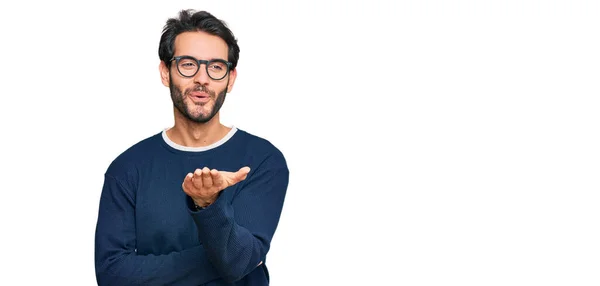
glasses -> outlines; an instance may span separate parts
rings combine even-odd
[[[178,56],[171,59],[171,61],[175,60],[178,72],[184,77],[192,77],[196,75],[199,70],[201,65],[204,64],[206,65],[206,71],[209,77],[214,80],[220,80],[227,76],[231,67],[231,63],[221,59],[203,60],[199,60],[193,57],[189,56]]]

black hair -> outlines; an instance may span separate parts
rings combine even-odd
[[[171,65],[171,60],[174,54],[174,44],[176,36],[184,32],[201,31],[217,36],[224,40],[228,46],[228,61],[232,63],[231,69],[235,69],[237,65],[240,50],[237,41],[232,32],[227,26],[225,22],[217,18],[208,12],[204,11],[196,11],[189,9],[180,11],[178,18],[172,18],[168,19],[163,29],[158,51],[160,60],[164,62],[169,68]]]

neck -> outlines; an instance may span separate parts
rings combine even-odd
[[[175,123],[173,127],[166,131],[168,137],[177,144],[188,147],[204,147],[212,144],[218,141],[227,135],[231,128],[223,125],[220,122],[218,113],[209,121],[205,123],[200,123],[194,122],[186,118],[177,111],[179,110],[175,110]]]

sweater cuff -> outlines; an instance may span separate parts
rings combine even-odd
[[[188,204],[192,217],[199,227],[199,234],[203,237],[209,233],[213,230],[229,227],[233,216],[233,208],[227,201],[227,196],[220,195],[217,200],[207,207],[201,210],[196,210],[192,199],[188,197]]]
[[[215,205],[218,201],[221,196],[220,192],[216,200],[211,204],[207,207],[203,208],[200,209],[195,206],[197,206],[193,200],[189,195],[186,195],[186,203],[189,211],[193,213],[196,212],[198,212],[206,209],[213,205]]]
[[[226,200],[220,193],[216,200],[211,204],[205,208],[201,209],[196,208],[196,204],[191,197],[186,195],[186,200],[188,209],[193,215],[202,214],[202,217],[212,217],[216,215],[219,216],[226,214],[223,212],[230,212],[223,210],[226,206]]]

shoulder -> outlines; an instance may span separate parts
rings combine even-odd
[[[280,165],[282,167],[287,167],[286,159],[281,149],[274,144],[266,138],[247,131],[239,128],[236,132],[238,136],[238,140],[243,144],[244,148],[248,154],[254,157],[260,161],[266,161],[270,164]]]
[[[109,165],[106,171],[106,173],[114,177],[119,177],[136,170],[139,165],[144,163],[148,158],[150,154],[156,153],[156,149],[160,146],[161,133],[157,133],[142,139],[120,153]]]

